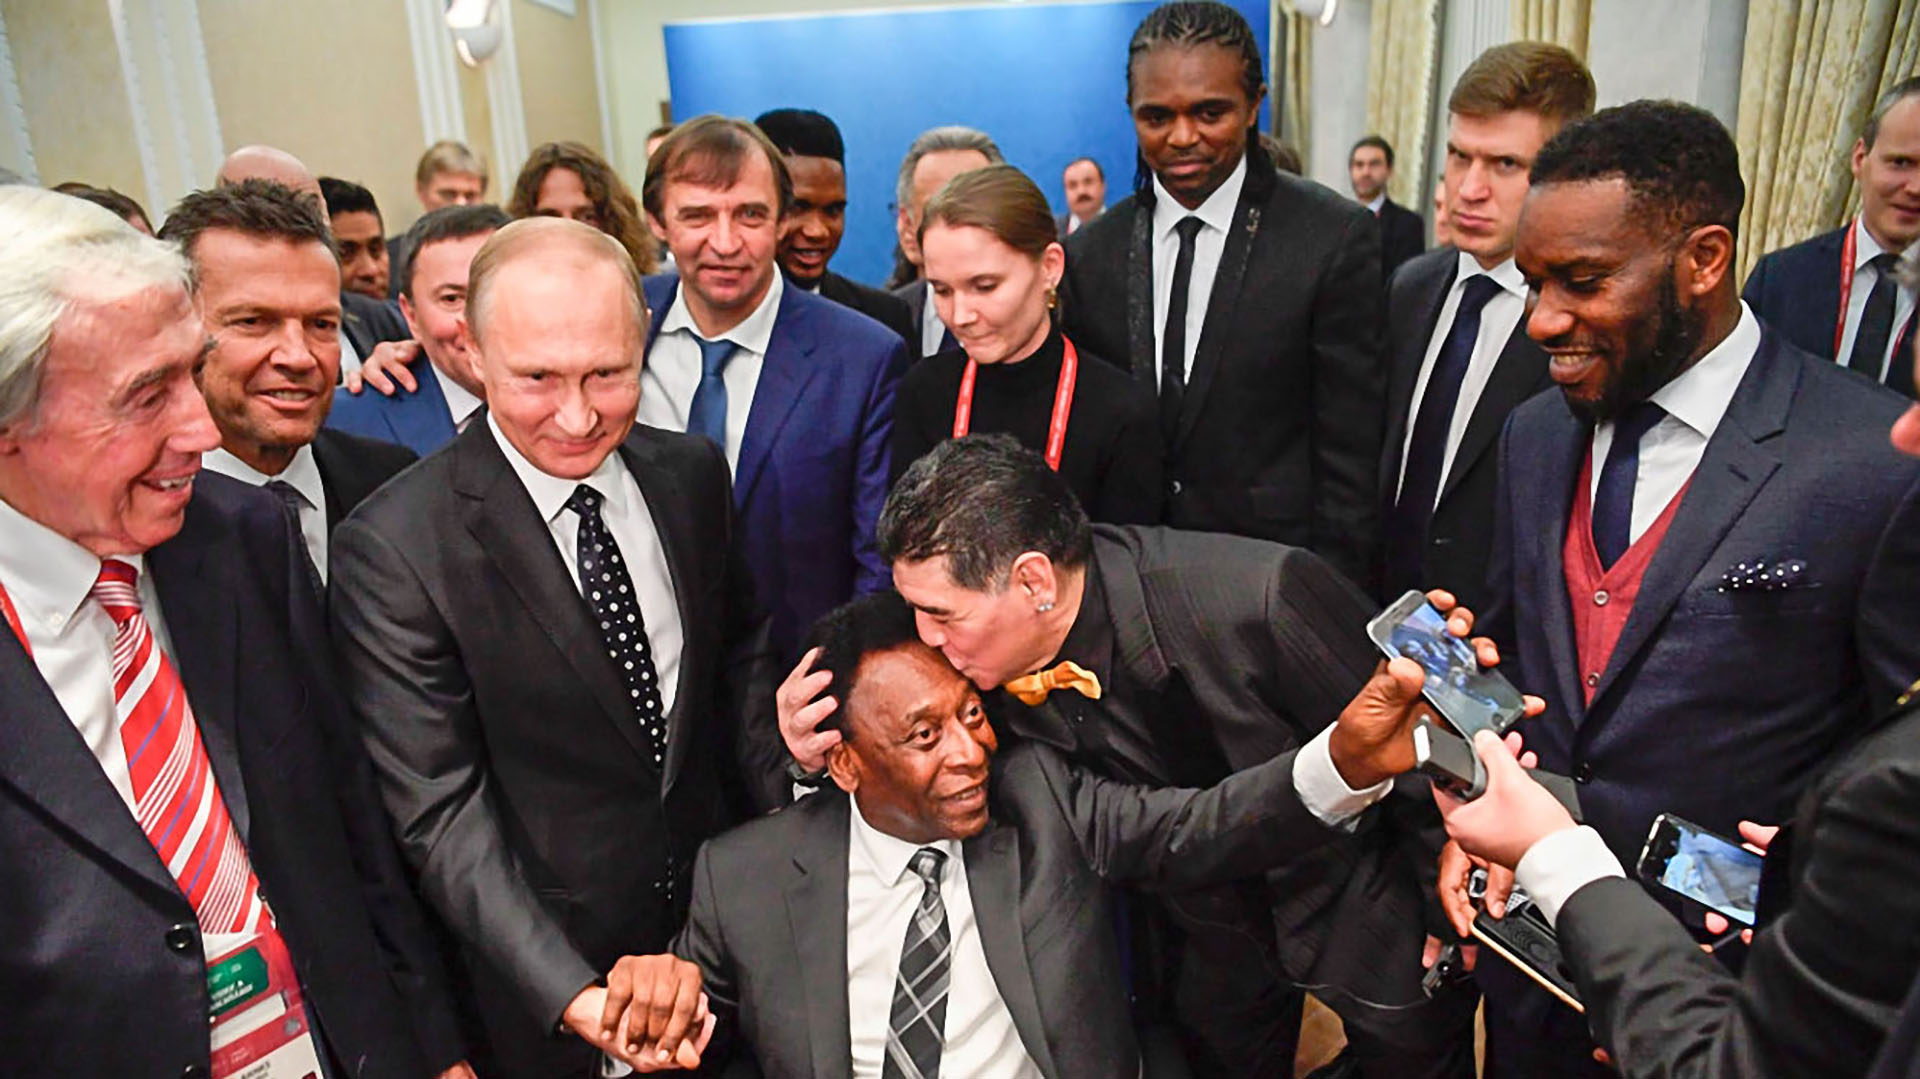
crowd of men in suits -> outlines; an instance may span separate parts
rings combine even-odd
[[[1166,516],[1157,525],[1096,525],[1040,453],[1006,435],[967,435],[898,468],[888,459],[895,388],[908,366],[951,345],[952,298],[922,278],[922,214],[952,178],[1003,159],[987,133],[937,126],[912,142],[898,173],[899,280],[873,289],[830,269],[848,214],[843,145],[833,121],[802,109],[694,119],[658,133],[638,195],[582,146],[542,147],[507,211],[485,203],[485,168],[457,144],[430,148],[416,178],[425,215],[393,238],[370,194],[267,146],[241,149],[150,233],[114,192],[0,187],[0,682],[11,727],[0,762],[2,1073],[576,1077],[679,1069],[738,1076],[1291,1076],[1307,991],[1341,1017],[1347,1048],[1324,1076],[1920,1075],[1920,446],[1912,346],[1920,211],[1920,78],[1887,92],[1851,150],[1861,209],[1845,226],[1736,269],[1744,187],[1731,134],[1704,110],[1664,101],[1596,110],[1593,77],[1566,49],[1527,41],[1488,49],[1450,89],[1441,193],[1448,245],[1424,252],[1421,218],[1385,198],[1393,147],[1371,135],[1352,147],[1350,199],[1276,168],[1254,131],[1266,87],[1251,28],[1224,4],[1180,0],[1146,16],[1126,57],[1139,180],[1110,206],[1100,162],[1067,165],[1057,326],[1152,393],[1165,442]],[[1413,774],[1423,670],[1404,656],[1382,663],[1364,624],[1406,589],[1425,590],[1453,633],[1529,695],[1514,736],[1479,736],[1487,793],[1463,802]],[[1757,934],[1730,943],[1628,872],[1659,813],[1750,839],[1776,875]],[[1471,942],[1518,887],[1555,927],[1584,1015]],[[1571,779],[1579,822],[1522,764]]]

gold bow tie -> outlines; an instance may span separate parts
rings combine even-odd
[[[1103,692],[1097,675],[1070,661],[1064,661],[1052,668],[1010,680],[1005,684],[1004,689],[1025,704],[1033,708],[1043,703],[1051,691],[1058,689],[1072,689],[1091,699],[1098,700]]]

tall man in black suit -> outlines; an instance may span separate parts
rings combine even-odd
[[[1363,630],[1373,604],[1313,553],[1246,538],[1149,528],[1092,527],[1066,487],[1038,455],[1003,436],[972,436],[938,446],[901,477],[883,514],[879,540],[900,591],[919,613],[921,635],[985,692],[1003,726],[1024,739],[1050,744],[1108,779],[1159,786],[1207,786],[1287,751],[1317,754],[1329,726],[1379,662]],[[1351,836],[1289,862],[1263,887],[1255,883],[1181,894],[1137,909],[1136,919],[1158,931],[1135,958],[1143,1011],[1157,1022],[1174,1021],[1200,1074],[1291,1075],[1301,1002],[1294,984],[1310,984],[1341,1016],[1367,1075],[1471,1075],[1471,1063],[1442,1053],[1454,998],[1429,1003],[1421,993],[1422,891],[1413,871],[1411,836],[1434,816],[1422,800],[1400,799],[1359,816],[1387,792],[1341,790],[1359,824]],[[817,768],[832,737],[808,733],[832,704],[811,701],[826,685],[802,663],[780,693],[781,726],[797,762]],[[1046,692],[1046,679],[1073,672],[1078,692]]]
[[[1258,145],[1255,125],[1265,90],[1262,61],[1245,18],[1221,3],[1185,0],[1155,8],[1135,31],[1128,60],[1129,99],[1142,157],[1137,190],[1072,238],[1062,292],[1065,332],[1095,354],[1128,362],[1134,375],[1157,389],[1169,453],[1169,524],[1186,529],[1225,532],[1310,547],[1358,582],[1373,572],[1378,526],[1377,492],[1385,371],[1380,332],[1380,231],[1365,209],[1299,177],[1279,176]]]
[[[310,201],[275,183],[252,180],[189,195],[169,212],[161,237],[179,244],[193,267],[195,301],[211,344],[198,378],[223,443],[203,458],[206,468],[271,491],[288,508],[303,538],[317,587],[325,584],[329,533],[359,502],[416,459],[406,448],[322,427],[332,404],[340,359],[339,267],[328,231]]]
[[[100,207],[55,193],[12,186],[0,193],[0,274],[9,284],[0,311],[0,682],[7,713],[6,751],[0,754],[0,849],[5,849],[0,992],[9,1004],[0,1044],[8,1069],[51,1075],[207,1075],[230,1028],[210,1027],[209,962],[227,953],[290,954],[306,1026],[289,1049],[309,1051],[308,1071],[399,1078],[436,1074],[471,1079],[426,925],[410,893],[360,748],[326,669],[326,635],[292,527],[270,498],[198,468],[220,436],[193,381],[206,336],[189,300],[185,260]]]
[[[1915,331],[1916,292],[1895,273],[1901,258],[1920,236],[1920,76],[1901,81],[1881,98],[1853,149],[1850,163],[1861,193],[1860,213],[1843,227],[1762,257],[1751,271],[1742,294],[1758,316],[1798,348],[1833,361],[1911,396],[1916,390],[1903,365]]]
[[[762,629],[751,617],[744,573],[736,557],[726,464],[712,444],[634,424],[645,317],[630,257],[596,228],[561,218],[528,218],[497,231],[473,260],[468,329],[489,405],[482,421],[369,499],[336,533],[331,599],[345,679],[404,852],[428,901],[460,946],[485,1038],[482,1073],[587,1076],[598,1050],[620,1052],[599,1034],[600,977],[620,954],[663,949],[683,919],[692,857],[699,843],[765,801],[783,758],[770,723],[758,759],[750,759],[743,719],[770,682],[757,670]],[[553,1037],[560,1024],[586,1040]],[[759,792],[738,789],[766,772]]]
[[[1349,177],[1355,200],[1367,207],[1376,217],[1381,231],[1383,272],[1391,277],[1396,269],[1425,250],[1425,223],[1419,214],[1392,201],[1386,190],[1394,168],[1394,154],[1391,144],[1381,135],[1367,135],[1357,141],[1350,151]]]
[[[844,235],[847,201],[844,142],[833,120],[816,111],[786,108],[764,112],[754,122],[784,156],[793,191],[792,205],[781,218],[777,261],[789,283],[852,308],[890,327],[906,341],[915,333],[915,318],[905,299],[845,278],[827,268]]]
[[[1557,45],[1521,41],[1490,48],[1463,72],[1450,95],[1444,199],[1458,208],[1462,224],[1451,247],[1418,256],[1392,275],[1388,290],[1389,379],[1387,424],[1380,469],[1384,533],[1381,595],[1390,599],[1410,589],[1445,588],[1471,607],[1482,599],[1492,528],[1497,456],[1491,451],[1512,408],[1551,385],[1545,355],[1525,331],[1526,286],[1512,256],[1520,209],[1528,188],[1526,171],[1545,142],[1564,124],[1592,113],[1595,91],[1591,76],[1574,55]]]
[[[1535,160],[1515,256],[1537,298],[1528,331],[1548,351],[1561,394],[1542,394],[1513,412],[1503,439],[1486,630],[1510,649],[1509,678],[1548,699],[1547,712],[1522,727],[1542,766],[1575,778],[1585,819],[1622,864],[1635,860],[1654,817],[1664,811],[1730,835],[1739,819],[1783,820],[1821,763],[1859,737],[1920,672],[1920,463],[1890,448],[1884,430],[1902,410],[1901,398],[1787,344],[1740,303],[1730,271],[1744,190],[1733,140],[1713,116],[1688,105],[1639,101],[1565,128]],[[1481,961],[1490,1055],[1500,1075],[1597,1073],[1585,1024],[1506,965]],[[1442,897],[1460,910],[1465,861],[1450,846],[1441,866]]]
[[[846,702],[831,722],[845,737],[828,754],[833,788],[709,843],[697,863],[692,915],[673,951],[698,967],[677,977],[613,978],[635,986],[634,1017],[643,1020],[661,1002],[687,999],[687,980],[702,982],[721,1024],[747,1044],[768,1075],[819,1077],[909,1075],[967,1076],[971,1079],[1096,1079],[1143,1074],[1106,880],[1159,889],[1186,889],[1246,877],[1347,838],[1345,815],[1316,801],[1316,789],[1370,786],[1408,767],[1420,672],[1406,659],[1373,676],[1312,748],[1278,754],[1205,790],[1155,790],[1102,777],[1051,745],[1024,740],[1002,752],[978,689],[916,635],[915,614],[897,595],[879,593],[823,618],[813,634],[833,698]],[[1144,1075],[1169,1075],[1149,1053]],[[672,1034],[650,1028],[642,1046]]]

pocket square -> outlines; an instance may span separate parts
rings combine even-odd
[[[1724,572],[1717,590],[1722,593],[1743,591],[1754,592],[1775,592],[1803,586],[1811,583],[1807,578],[1808,565],[1803,559],[1788,558],[1779,560],[1755,559],[1739,562]]]

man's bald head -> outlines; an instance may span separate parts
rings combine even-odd
[[[311,195],[318,204],[323,221],[327,218],[324,199],[316,175],[296,157],[278,148],[262,145],[251,145],[234,150],[223,162],[216,176],[216,186],[231,186],[250,179],[265,180],[279,184],[301,194]]]

